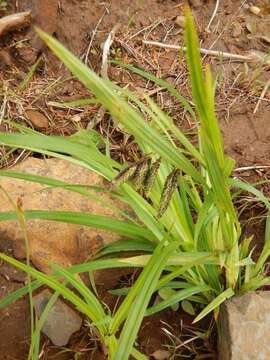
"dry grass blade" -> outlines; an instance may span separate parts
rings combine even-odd
[[[101,69],[100,73],[103,79],[108,80],[109,80],[108,73],[108,61],[110,50],[110,48],[114,40],[115,35],[120,26],[118,22],[113,28],[109,34],[105,42],[103,47],[102,62]],[[91,129],[95,127],[103,118],[106,112],[106,108],[103,106],[101,106],[98,111],[94,119],[89,122],[87,126],[87,129]],[[87,55],[86,62],[88,58],[88,53]]]
[[[254,115],[257,111],[259,107],[262,100],[263,100],[266,93],[270,85],[270,78],[266,83],[264,87],[257,103],[254,109],[253,113]]]
[[[108,73],[108,59],[110,51],[110,48],[114,40],[115,35],[118,30],[120,26],[119,22],[118,24],[115,25],[109,34],[104,44],[103,49],[102,62],[101,71],[101,75],[103,79],[109,80]]]
[[[259,51],[253,50],[248,51],[245,55],[230,53],[217,50],[213,50],[201,48],[199,48],[199,52],[204,55],[212,56],[214,57],[226,59],[233,61],[241,62],[256,63],[262,63],[266,65],[270,65],[270,62],[268,58],[267,54],[264,53]],[[172,44],[160,43],[162,42],[144,40],[143,43],[147,45],[150,45],[167,49],[187,51],[187,47]]]
[[[90,40],[89,43],[88,47],[84,56],[82,57],[85,59],[84,61],[86,65],[88,64],[88,60],[90,51],[94,40],[94,38],[97,32],[98,28],[102,22],[104,17],[107,13],[107,10],[104,11],[104,12],[97,23],[97,24],[92,32],[92,35]]]
[[[210,29],[212,23],[217,13],[219,6],[220,0],[216,0],[216,4],[212,15],[210,20],[205,30],[207,31],[205,32],[211,32]]]

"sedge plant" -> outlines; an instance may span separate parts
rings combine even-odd
[[[197,123],[198,146],[193,145],[174,123],[172,118],[148,97],[141,101],[133,93],[99,77],[55,39],[38,29],[38,34],[66,66],[85,86],[91,93],[94,101],[99,102],[120,123],[127,133],[133,136],[143,155],[151,154],[152,164],[158,161],[159,165],[146,198],[128,177],[111,189],[111,196],[116,197],[133,209],[134,217],[119,210],[119,218],[109,218],[93,214],[58,211],[24,210],[25,219],[43,219],[78,224],[115,232],[123,236],[123,240],[107,246],[99,253],[100,258],[66,269],[52,263],[53,275],[47,275],[4,254],[0,254],[1,259],[28,273],[32,277],[31,287],[32,291],[45,284],[55,291],[55,297],[62,296],[75,305],[78,310],[87,317],[99,335],[100,340],[108,350],[109,359],[129,359],[130,354],[137,359],[148,359],[136,349],[136,338],[143,318],[183,302],[183,306],[193,314],[192,303],[198,303],[203,309],[195,316],[194,323],[213,311],[217,315],[219,307],[226,299],[249,290],[254,290],[270,282],[265,270],[266,262],[270,252],[270,227],[267,219],[264,248],[257,260],[252,259],[251,238],[243,238],[239,218],[233,202],[235,191],[248,191],[257,197],[269,211],[270,205],[266,197],[254,187],[230,176],[235,162],[225,155],[221,133],[215,112],[213,80],[209,66],[203,69],[198,49],[198,40],[191,12],[186,8],[185,42],[187,49],[187,58],[194,108],[177,91],[173,86],[135,67],[126,66],[132,71],[166,88],[192,116]],[[112,183],[126,166],[111,158],[109,143],[104,151],[90,133],[82,130],[72,137],[47,136],[17,125],[18,133],[0,133],[0,143],[11,148],[20,148],[66,160],[95,172]],[[131,288],[119,292],[125,295],[123,302],[113,314],[81,280],[79,273],[120,267],[142,268],[141,273]],[[0,175],[39,183],[52,187],[60,187],[99,200],[94,188],[70,184],[50,178],[12,171],[1,170]],[[6,306],[27,293],[29,289],[24,287],[0,301],[0,307]],[[160,210],[164,197],[164,189],[172,172],[174,172],[173,188],[161,214]],[[16,212],[0,212],[0,221],[16,219]],[[149,307],[150,298],[157,291],[163,300]],[[139,250],[141,255],[121,257],[117,254]],[[115,206],[106,202],[105,206]],[[76,291],[71,290],[70,284]]]

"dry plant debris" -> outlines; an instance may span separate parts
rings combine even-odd
[[[246,53],[246,55],[235,54],[222,51],[200,48],[200,53],[206,55],[230,60],[235,61],[245,62],[258,63],[262,63],[268,65],[270,65],[270,61],[268,58],[268,54],[261,52],[257,50],[251,50]],[[173,50],[179,50],[186,51],[186,47],[177,45],[169,44],[153,41],[143,40],[143,44],[150,45]]]
[[[23,12],[10,15],[4,17],[0,19],[0,37],[10,31],[22,28],[30,25],[31,21],[31,11],[26,11],[28,12]]]

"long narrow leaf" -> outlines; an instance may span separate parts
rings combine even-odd
[[[234,295],[234,291],[230,288],[229,288],[223,292],[214,299],[211,303],[207,305],[201,313],[194,319],[193,323],[195,323],[199,321],[204,317],[217,308],[227,299],[228,299]]]
[[[155,130],[147,124],[137,111],[136,111],[125,101],[118,96],[108,81],[104,81],[88,68],[61,44],[56,40],[41,30],[37,29],[39,35],[54,52],[64,63],[75,76],[90,90],[91,90],[104,106],[111,112],[112,116],[122,123],[129,132],[142,141],[149,144],[153,149],[155,151],[175,166],[192,176],[200,182],[203,181],[202,177],[189,160],[179,151],[171,152],[171,144],[165,139]]]
[[[152,234],[148,230],[134,224],[108,217],[86,213],[76,212],[61,211],[25,210],[25,216],[27,220],[32,219],[41,219],[83,225],[100,229],[114,232],[124,236],[128,236],[137,239],[142,239],[146,238],[153,239]],[[12,212],[0,212],[0,221],[12,220],[16,220],[16,213]]]
[[[178,245],[173,243],[165,247],[161,244],[157,247],[149,261],[138,279],[121,306],[120,307],[112,323],[112,329],[117,329],[121,320],[122,316],[124,316],[125,310],[129,313],[120,336],[116,352],[113,355],[113,360],[128,360],[134,341],[135,343],[136,336],[142,321],[147,307],[153,292],[155,288],[161,273],[165,266],[168,258]],[[129,301],[133,298],[133,294],[137,294],[132,304],[132,310],[130,311]],[[119,311],[121,315],[120,317],[117,316]]]
[[[4,254],[0,253],[0,258],[5,261],[9,263],[19,269],[25,272],[40,281],[41,281],[52,289],[58,292],[65,298],[75,305],[80,312],[84,314],[90,319],[98,325],[101,321],[101,320],[97,313],[85,302],[77,295],[65,286],[58,281],[53,277],[49,275],[44,274],[30,266],[28,266]],[[100,335],[104,334],[102,329],[99,325]]]

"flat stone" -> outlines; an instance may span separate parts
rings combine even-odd
[[[251,292],[239,297],[235,297],[227,301],[222,305],[220,313],[220,328],[218,350],[219,348],[219,360],[270,360],[270,293],[266,291],[260,291],[258,292]]]
[[[120,235],[80,225],[35,219],[27,221],[27,230],[31,260],[35,266],[44,272],[49,273],[50,269],[49,262],[53,262],[65,267],[82,262],[88,259],[104,244],[121,239]],[[15,202],[19,196],[22,200],[23,209],[85,212],[91,214],[120,218],[116,211],[104,206],[97,201],[74,192],[58,188],[49,188],[40,184],[0,176],[0,185],[5,189]],[[29,157],[24,161],[14,166],[11,170],[33,174],[46,176],[73,184],[105,186],[103,178],[94,172],[66,161],[58,159],[40,159]],[[20,258],[25,258],[25,241],[21,230],[16,221],[0,221],[0,238],[9,240],[12,245],[14,256]],[[99,192],[98,194],[92,193],[103,200],[127,210],[126,206],[113,199],[106,193]],[[0,211],[4,212],[14,210],[2,191],[0,192]]]
[[[54,345],[59,346],[63,346],[67,345],[72,334],[76,332],[80,329],[82,324],[82,320],[80,316],[72,309],[61,300],[60,301],[59,297],[51,309],[46,319],[42,328],[42,332],[51,340]],[[37,295],[33,296],[33,301],[35,310],[39,319],[44,310],[52,294],[49,290],[44,290]]]

